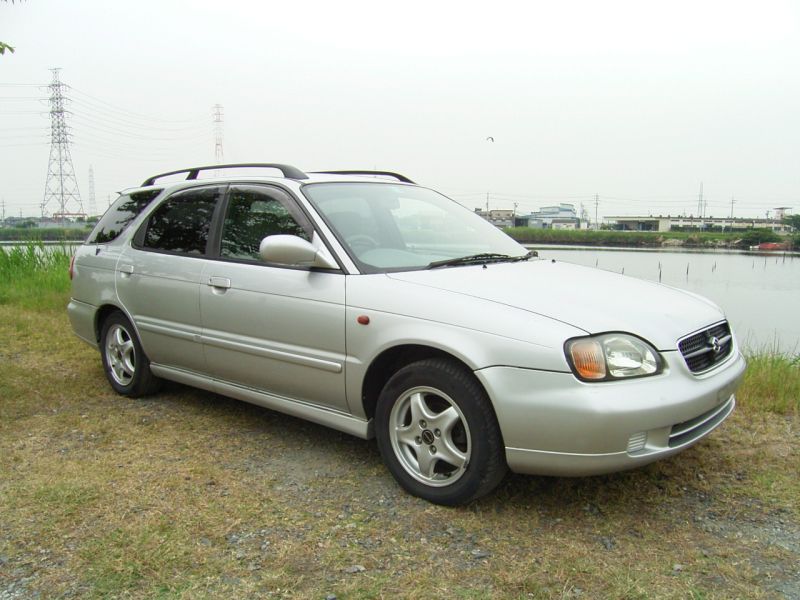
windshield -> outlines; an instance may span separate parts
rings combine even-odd
[[[352,183],[351,182],[306,184],[302,190],[324,218],[363,272],[382,272],[426,268],[433,263],[475,255],[501,255],[511,257],[526,256],[526,250],[501,231],[476,214],[450,199],[434,191],[419,187],[376,182]]]

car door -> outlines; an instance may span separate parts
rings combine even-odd
[[[264,263],[259,256],[259,244],[265,236],[277,234],[295,235],[311,241],[317,235],[293,198],[280,188],[268,185],[242,184],[231,186],[228,193],[216,256],[208,261],[200,291],[204,349],[210,372],[221,381],[281,397],[347,412],[344,376],[345,352],[345,277],[341,272],[288,267]]]
[[[145,352],[154,364],[201,373],[205,371],[206,365],[202,347],[199,291],[214,211],[224,195],[225,186],[211,185],[176,192],[159,205],[147,218],[134,237],[131,245],[125,249],[117,264],[116,282],[118,296],[136,326]]]

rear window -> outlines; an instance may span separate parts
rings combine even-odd
[[[92,244],[108,243],[116,239],[153,199],[161,193],[162,189],[156,189],[121,195],[102,217],[89,236],[87,243]]]

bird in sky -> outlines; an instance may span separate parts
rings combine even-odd
[[[485,139],[488,141],[494,142],[495,141],[493,137],[491,136],[490,136]]]

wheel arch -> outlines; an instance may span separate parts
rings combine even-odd
[[[105,304],[99,307],[95,313],[94,322],[94,331],[95,339],[99,344],[104,321],[114,312],[119,312],[123,314],[133,326],[136,329],[135,325],[130,317],[122,307],[110,303],[109,304]]]
[[[411,363],[432,358],[444,358],[459,364],[466,370],[472,373],[472,369],[462,360],[450,353],[438,348],[421,344],[403,344],[386,349],[377,356],[371,363],[364,377],[362,384],[362,403],[365,416],[369,419],[374,418],[378,398],[384,386],[394,373]],[[476,378],[478,385],[484,386]]]

